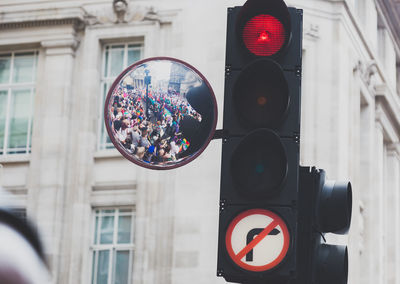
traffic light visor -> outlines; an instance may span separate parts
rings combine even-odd
[[[262,59],[252,63],[241,72],[236,82],[233,94],[234,105],[242,123],[251,128],[264,127],[276,127],[281,123],[287,111],[289,104],[289,93],[288,84],[283,74],[283,70],[278,64],[271,60],[267,59]]]
[[[346,284],[348,277],[348,251],[346,246],[342,246],[322,244],[317,250],[317,259],[316,257],[317,265],[316,270],[317,282],[315,283],[334,284]]]
[[[338,234],[344,234],[348,232],[351,223],[352,203],[352,188],[350,182],[340,182],[328,180],[322,186],[319,198],[318,213],[318,221],[319,227],[322,232],[330,232]]]
[[[231,164],[231,173],[239,192],[243,197],[251,199],[252,198],[266,197],[274,195],[278,193],[287,175],[287,157],[283,146],[278,136],[272,131],[265,129],[261,129],[251,133],[243,139],[236,149],[232,157]]]

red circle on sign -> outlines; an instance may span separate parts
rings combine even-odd
[[[268,210],[262,209],[251,209],[241,213],[233,219],[228,228],[225,239],[226,247],[229,255],[234,262],[240,267],[250,271],[259,272],[269,270],[275,267],[281,263],[285,257],[288,251],[290,242],[290,235],[286,224],[283,219],[276,214]],[[281,251],[277,258],[271,262],[265,265],[260,266],[250,265],[241,261],[242,257],[238,258],[237,255],[241,253],[236,254],[233,249],[231,239],[233,231],[236,225],[243,219],[251,215],[264,215],[269,217],[273,220],[267,227],[272,224],[274,225],[271,230],[278,226],[282,229],[283,239],[283,246]]]

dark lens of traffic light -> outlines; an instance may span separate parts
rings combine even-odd
[[[287,158],[282,144],[278,136],[272,131],[266,129],[262,129],[253,132],[244,138],[236,149],[232,157],[231,164],[231,172],[239,191],[244,197],[253,198],[264,197],[273,195],[277,193],[287,174]]]
[[[266,59],[256,61],[245,68],[237,79],[233,94],[235,107],[237,112],[244,123],[251,127],[273,127],[278,126],[286,114],[289,102],[289,95],[288,84],[283,74],[282,68],[273,61]]]
[[[257,15],[246,23],[243,29],[242,35],[244,44],[249,51],[258,56],[269,56],[273,55],[279,51],[282,47],[286,41],[286,32],[284,27],[282,23],[276,18],[270,15]]]

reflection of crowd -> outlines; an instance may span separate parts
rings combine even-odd
[[[146,88],[135,89],[128,85],[127,88],[120,86],[113,91],[112,104],[110,115],[111,119],[110,123],[114,136],[126,150],[137,158],[146,162],[158,164],[176,160],[182,158],[185,150],[189,147],[190,143],[182,135],[179,128],[180,123],[184,115],[189,115],[201,122],[201,117],[188,103],[181,95],[171,88],[167,91],[159,90],[150,90],[146,97]]]

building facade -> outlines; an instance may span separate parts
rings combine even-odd
[[[170,56],[186,61],[202,72],[214,89],[219,107],[218,129],[222,128],[222,117],[227,7],[244,4],[245,0],[219,1],[170,0],[166,1],[146,0],[57,0],[1,0],[0,5],[0,161],[2,167],[1,186],[14,194],[12,207],[24,211],[37,224],[44,242],[52,276],[51,283],[224,283],[223,279],[216,277],[216,270],[221,141],[215,139],[198,159],[179,169],[159,172],[140,168],[125,160],[113,147],[105,131],[102,117],[105,95],[116,76],[129,65],[142,58],[157,56]],[[351,180],[353,187],[353,218],[349,235],[344,237],[328,236],[333,242],[349,245],[349,284],[399,284],[400,278],[400,194],[400,3],[394,0],[300,0],[287,3],[304,10],[301,146],[301,164],[325,169],[330,179]]]

